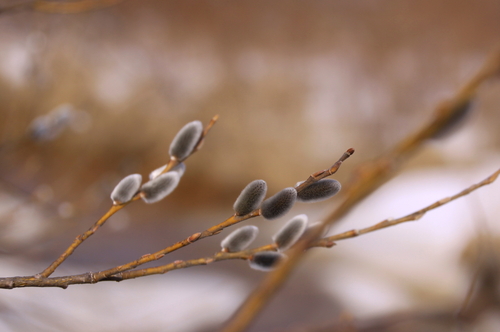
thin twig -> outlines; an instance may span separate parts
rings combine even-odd
[[[94,278],[98,281],[121,272],[133,269],[146,263],[160,259],[169,253],[184,247],[201,239],[219,234],[222,230],[245,220],[262,215],[260,209],[255,209],[255,210],[243,216],[234,215],[222,222],[209,228],[202,232],[195,233],[185,239],[154,253],[142,256],[142,257],[134,261],[106,270],[95,273]],[[328,169],[312,174],[305,182],[311,183],[336,173],[344,161],[354,153],[354,149],[350,148],[345,152],[333,166]],[[301,191],[306,187],[301,185],[300,185],[296,187],[297,192]],[[203,142],[201,138],[199,142]]]
[[[435,110],[433,119],[394,147],[389,153],[364,166],[359,168],[351,182],[344,188],[345,197],[342,203],[325,218],[322,227],[317,228],[290,250],[289,258],[281,263],[276,270],[271,272],[254,292],[253,291],[228,323],[223,332],[239,332],[246,329],[268,301],[278,290],[291,272],[299,262],[305,249],[316,239],[327,226],[335,223],[363,199],[374,191],[393,176],[400,167],[402,163],[423,146],[426,141],[435,137],[455,118],[457,113],[462,111],[465,103],[470,102],[477,92],[479,86],[487,80],[500,74],[500,53],[495,53],[471,79],[449,100],[442,102]]]
[[[170,271],[196,266],[209,264],[218,261],[236,259],[249,259],[254,253],[264,251],[277,251],[276,244],[270,244],[253,249],[230,253],[221,251],[212,256],[208,257],[184,261],[176,261],[165,265],[143,269],[128,271],[118,269],[116,273],[110,274],[108,273],[114,269],[100,272],[92,272],[78,275],[50,278],[22,277],[0,278],[0,288],[33,287],[60,287],[65,288],[73,284],[87,284],[105,281],[119,281],[141,277],[156,274],[163,274]],[[472,185],[458,193],[454,195],[440,200],[435,203],[428,206],[406,216],[391,221],[385,220],[372,226],[359,230],[353,230],[342,233],[321,239],[310,244],[308,248],[317,247],[322,247],[329,248],[333,246],[335,241],[351,238],[408,221],[420,219],[425,213],[429,211],[451,202],[495,181],[500,174],[500,169],[481,182]],[[153,257],[159,260],[161,254],[156,253],[143,257]],[[127,266],[128,269],[133,267]]]
[[[145,255],[138,259],[128,263],[95,273],[91,273],[91,281],[94,283],[106,279],[119,273],[133,269],[146,263],[160,259],[169,253],[184,247],[201,239],[218,234],[224,229],[245,220],[262,215],[259,208],[243,216],[234,215],[222,222],[209,228],[202,232],[195,233],[185,239],[154,253]],[[70,247],[55,261],[45,270],[41,273],[35,276],[38,279],[48,278],[55,270],[84,240],[90,236],[112,215],[128,203],[119,205],[115,205],[91,228],[83,234],[78,236]],[[333,166],[328,169],[314,173],[304,182],[311,183],[336,173],[344,161],[354,153],[354,149],[350,148],[341,156]],[[204,138],[217,119],[217,115],[207,126],[194,151],[201,145]],[[296,190],[299,192],[303,190],[305,186],[299,185]],[[131,201],[137,200],[140,196],[139,191]],[[325,242],[323,246],[328,247],[333,245]],[[177,162],[174,158],[171,162]],[[24,277],[29,279],[31,277]]]
[[[324,246],[332,242],[355,237],[399,224],[405,222],[418,220],[422,217],[429,211],[437,208],[466,195],[484,186],[492,183],[497,179],[500,174],[500,169],[499,169],[482,181],[478,183],[474,184],[467,188],[452,196],[444,198],[426,207],[400,218],[394,219],[386,219],[374,225],[364,228],[351,230],[324,238],[314,243],[317,246]]]
[[[8,289],[24,287],[55,287],[66,288],[70,285],[79,284],[91,284],[104,281],[119,281],[141,277],[156,274],[162,274],[174,270],[196,266],[205,265],[218,261],[239,259],[242,260],[248,260],[255,252],[276,250],[276,245],[267,245],[254,249],[231,253],[221,251],[209,257],[183,261],[175,261],[172,263],[161,266],[138,270],[122,272],[103,279],[98,279],[98,273],[89,272],[83,274],[67,276],[44,278],[37,278],[33,276],[0,278],[0,288]]]
[[[76,237],[72,244],[48,267],[43,271],[35,276],[37,278],[47,278],[73,253],[80,244],[97,231],[99,227],[103,225],[110,217],[130,203],[139,200],[141,197],[141,191],[138,191],[130,201],[119,204],[115,204],[88,230],[84,233]],[[191,156],[195,152],[200,149],[202,143],[205,137],[216,122],[219,116],[216,114],[206,126],[197,144],[193,150],[184,160]],[[172,157],[168,164],[165,168],[162,173],[165,173],[173,168],[183,161],[180,161]],[[131,263],[132,269],[138,265],[133,266],[133,262]],[[164,255],[156,253],[156,255]],[[120,273],[120,270],[115,271]],[[154,260],[152,259],[148,261]]]
[[[52,274],[56,269],[59,266],[74,252],[79,245],[89,237],[95,233],[99,227],[103,225],[112,215],[121,209],[126,205],[124,204],[120,205],[114,205],[90,228],[82,234],[78,235],[70,246],[52,263],[42,272],[36,275],[36,278],[46,278]]]

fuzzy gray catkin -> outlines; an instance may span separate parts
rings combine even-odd
[[[250,213],[259,207],[265,197],[267,190],[267,183],[263,180],[255,180],[248,184],[242,191],[234,203],[233,208],[237,215],[241,216]]]
[[[304,202],[316,202],[320,201],[325,200],[333,196],[339,192],[341,188],[341,184],[337,180],[331,179],[322,179],[318,181],[311,184],[303,189],[297,193],[297,200]]]
[[[293,206],[296,200],[297,196],[297,191],[293,187],[289,187],[282,190],[273,196],[267,199],[262,203],[261,208],[261,213],[264,218],[269,220],[278,218],[286,214]]]
[[[182,162],[169,171],[172,172],[178,172],[181,178],[184,174],[186,169],[185,163]],[[152,171],[149,175],[149,179],[152,180],[154,179],[161,174],[162,174],[163,170],[168,166],[166,165],[164,165]]]
[[[305,214],[301,214],[296,216],[287,222],[272,238],[277,247],[279,251],[284,251],[293,246],[296,242],[303,234],[307,227],[308,218]]]
[[[141,198],[147,203],[154,203],[159,201],[168,195],[176,188],[178,184],[180,179],[180,175],[176,172],[167,172],[144,184],[141,188],[142,193]]]
[[[221,243],[221,247],[226,250],[230,252],[235,252],[243,250],[247,248],[253,241],[256,237],[258,233],[258,228],[255,226],[249,225],[240,228],[234,231],[224,238]]]
[[[36,141],[49,141],[58,137],[64,130],[67,127],[75,120],[76,112],[71,104],[64,104],[59,106],[45,115],[39,116],[34,119],[30,125],[29,129],[29,133],[32,139]]]
[[[184,126],[177,134],[174,138],[170,146],[169,152],[171,157],[175,157],[177,160],[183,160],[187,158],[192,152],[194,148],[198,142],[203,132],[203,124],[199,121],[192,121]]]
[[[286,257],[284,254],[272,251],[261,251],[263,252],[258,252],[253,255],[248,261],[251,268],[256,270],[265,271],[269,271],[275,268],[280,261]]]
[[[122,179],[115,187],[112,192],[110,196],[114,204],[121,204],[130,201],[140,188],[142,180],[142,176],[139,174],[131,174]]]

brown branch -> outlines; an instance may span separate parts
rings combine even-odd
[[[44,271],[34,276],[37,278],[47,278],[72,254],[81,243],[96,232],[98,228],[104,224],[109,218],[128,204],[141,198],[141,191],[138,191],[130,201],[119,204],[115,204],[88,230],[84,233],[77,236],[71,245],[48,267]],[[201,148],[201,145],[204,139],[217,120],[219,116],[215,115],[207,125],[204,130],[197,144],[193,150],[184,160],[190,157],[194,153]],[[171,158],[169,162],[162,173],[165,173],[175,167],[181,162],[175,158]],[[149,256],[162,256],[165,254],[160,252]],[[132,269],[138,265],[134,265],[135,262],[129,263]],[[160,257],[148,260],[141,264],[155,259],[159,259]],[[118,270],[114,273],[119,272],[124,270]],[[170,251],[176,250],[178,248],[171,250]],[[189,241],[191,237],[187,239]]]
[[[238,332],[246,329],[268,301],[279,289],[289,274],[299,262],[305,249],[316,239],[327,226],[335,223],[363,199],[391,178],[401,166],[403,162],[424,145],[426,141],[437,136],[456,119],[456,114],[463,111],[464,104],[470,102],[477,92],[479,86],[487,80],[500,74],[500,53],[495,53],[471,79],[456,93],[454,97],[438,105],[431,120],[420,129],[403,140],[385,155],[359,168],[351,181],[344,190],[345,195],[342,203],[325,218],[323,224],[301,241],[290,251],[288,259],[266,277],[260,285],[247,299],[239,309],[223,331],[228,332]]]
[[[91,284],[104,281],[119,281],[141,277],[156,274],[163,274],[170,271],[180,269],[196,266],[205,265],[218,261],[237,259],[245,260],[250,258],[255,252],[276,250],[276,245],[268,245],[253,249],[231,253],[221,251],[209,257],[202,258],[184,261],[177,261],[161,266],[131,271],[122,272],[102,279],[97,278],[99,273],[88,272],[83,274],[59,277],[41,278],[37,278],[33,276],[0,278],[0,288],[8,289],[26,287],[59,287],[65,289],[70,285],[79,284]]]
[[[442,206],[468,194],[484,186],[492,183],[497,179],[500,174],[500,169],[499,169],[482,181],[478,183],[474,184],[467,188],[452,196],[444,198],[426,207],[400,218],[394,219],[387,219],[369,227],[351,230],[324,238],[318,241],[314,242],[314,246],[326,246],[332,242],[355,237],[399,224],[405,222],[418,220],[422,217],[429,211]]]
[[[113,268],[95,273],[93,276],[95,282],[108,278],[108,277],[124,271],[130,270],[149,262],[157,260],[163,257],[167,254],[182,248],[203,238],[211,236],[220,233],[221,230],[244,220],[260,215],[258,210],[244,216],[232,216],[225,221],[200,233],[196,233],[183,240],[152,254],[147,254],[136,260]]]
[[[185,239],[154,253],[145,255],[138,259],[128,263],[95,273],[90,273],[91,277],[91,283],[98,282],[109,278],[125,271],[131,270],[146,263],[160,259],[169,253],[184,247],[203,238],[209,237],[220,233],[223,229],[245,220],[262,215],[259,208],[246,215],[242,216],[233,215],[226,220],[201,232],[193,234]],[[127,204],[127,203],[119,205],[115,205],[91,228],[83,234],[78,236],[70,247],[55,261],[45,270],[41,273],[33,277],[39,279],[48,278],[55,270],[83,241],[94,233],[108,218]],[[345,152],[333,166],[328,169],[314,173],[304,182],[309,184],[336,173],[344,161],[354,153],[354,149],[350,148]],[[204,138],[217,119],[217,115],[207,126],[194,151],[202,144]],[[298,185],[296,190],[299,192],[306,187],[302,185]],[[140,193],[139,191],[130,202],[139,199]],[[178,163],[177,159],[171,159],[170,163]],[[333,245],[325,242],[323,246],[330,247]],[[24,280],[31,280],[32,277],[24,277]],[[170,169],[167,165],[166,169]]]
[[[270,244],[253,249],[230,253],[221,251],[210,257],[196,259],[184,261],[177,261],[161,266],[129,271],[139,265],[163,257],[161,252],[145,256],[139,260],[120,267],[99,272],[91,272],[83,274],[70,276],[50,278],[22,277],[0,278],[0,288],[35,287],[58,287],[65,288],[73,284],[89,284],[104,281],[119,281],[141,277],[156,274],[163,274],[170,271],[196,266],[209,264],[213,262],[235,259],[241,259],[245,260],[251,257],[254,253],[262,251],[277,251],[275,244]],[[335,241],[351,238],[408,221],[420,219],[425,213],[453,201],[495,181],[500,174],[500,169],[482,181],[471,186],[452,196],[440,200],[435,203],[406,216],[391,221],[385,220],[372,226],[359,230],[353,230],[342,233],[321,239],[310,244],[306,249],[314,247],[322,247],[329,248],[333,246]],[[182,241],[177,244],[177,246],[187,245]],[[199,239],[202,233],[197,233]],[[175,245],[168,248],[173,249]]]
[[[46,278],[52,274],[56,269],[59,266],[74,252],[79,245],[89,237],[95,233],[99,227],[103,225],[112,215],[121,209],[126,205],[124,204],[120,205],[114,205],[90,228],[82,234],[78,235],[70,246],[52,263],[42,272],[34,276],[37,278]]]
[[[146,263],[160,259],[169,253],[189,245],[194,242],[204,238],[219,234],[224,229],[245,220],[262,215],[259,208],[246,215],[242,216],[233,215],[224,221],[205,230],[205,231],[193,234],[185,239],[154,253],[142,256],[142,257],[134,261],[106,270],[94,274],[95,281],[98,281],[124,271],[130,270]],[[336,173],[344,161],[354,153],[354,149],[350,148],[345,152],[333,166],[328,169],[314,173],[305,182],[311,183]],[[306,186],[299,185],[296,189],[298,193]],[[199,140],[202,142],[203,138]]]

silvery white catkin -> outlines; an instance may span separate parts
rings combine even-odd
[[[177,172],[181,178],[183,176],[186,170],[186,166],[185,163],[181,162],[176,166],[171,169],[170,172]]]
[[[114,204],[120,204],[125,203],[131,200],[134,195],[136,194],[140,187],[142,180],[142,176],[139,174],[131,174],[122,179],[114,188],[111,194],[111,198]]]
[[[296,242],[303,234],[307,227],[308,218],[305,214],[301,214],[296,216],[288,221],[272,238],[274,242],[277,246],[279,251],[284,251],[286,250],[296,243]]]
[[[284,254],[272,251],[263,251],[254,254],[248,261],[251,268],[256,270],[265,271],[269,271],[275,268],[278,263],[286,257]]]
[[[303,189],[297,193],[297,200],[304,202],[316,202],[320,201],[325,200],[333,196],[339,192],[341,188],[341,184],[337,180],[331,179],[323,179],[311,184]]]
[[[297,196],[297,192],[294,187],[289,187],[282,190],[273,196],[267,199],[262,203],[261,208],[261,213],[264,218],[268,220],[278,218],[286,214],[293,206],[296,200]]]
[[[235,252],[243,250],[247,248],[253,241],[256,237],[258,233],[258,228],[255,226],[249,225],[240,228],[234,231],[227,236],[221,243],[221,247],[228,250],[230,252]]]
[[[171,193],[175,189],[178,184],[180,179],[180,175],[176,172],[167,172],[144,184],[141,188],[142,195],[142,199],[147,203],[154,203],[159,201]]]
[[[237,215],[241,216],[250,213],[259,207],[265,197],[267,190],[267,183],[263,180],[255,180],[248,184],[242,191],[234,203],[233,208]]]
[[[184,126],[177,134],[174,138],[170,146],[169,154],[177,159],[182,161],[190,155],[200,138],[202,134],[203,130],[203,124],[199,121],[192,121]]]
[[[164,165],[152,171],[149,175],[149,179],[152,180],[159,176],[167,166],[168,165]],[[172,169],[169,171],[174,172],[178,172],[181,177],[184,175],[186,168],[185,164],[184,163],[180,163]]]
[[[149,180],[153,180],[154,179],[162,173],[163,171],[167,166],[166,164],[152,171],[149,175]]]

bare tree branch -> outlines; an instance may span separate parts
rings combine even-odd
[[[223,332],[238,332],[246,329],[268,301],[278,290],[291,272],[299,262],[305,249],[309,247],[310,243],[316,239],[327,226],[335,223],[363,199],[374,191],[393,176],[400,167],[402,163],[423,146],[426,141],[437,136],[456,119],[456,114],[463,111],[464,104],[469,103],[475,96],[479,87],[487,80],[500,74],[500,53],[496,51],[474,76],[450,99],[443,102],[436,107],[433,118],[420,129],[403,140],[385,155],[359,168],[345,190],[344,201],[324,219],[323,226],[319,227],[296,245],[289,253],[289,259],[285,260],[278,268],[267,276],[256,290],[252,292],[227,325]]]

